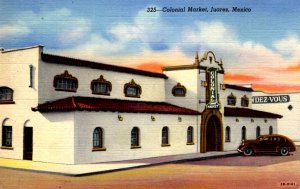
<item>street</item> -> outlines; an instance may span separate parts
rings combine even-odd
[[[300,154],[299,149],[291,155],[285,157],[274,155],[260,155],[248,157],[241,156],[189,162],[174,164],[168,164],[117,172],[79,177],[72,177],[60,175],[4,169],[0,168],[0,189],[54,189],[58,188],[77,189],[104,188],[196,188],[210,188],[214,189],[219,188],[283,188],[300,188]]]

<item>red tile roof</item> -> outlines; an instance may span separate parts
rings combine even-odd
[[[136,101],[125,100],[104,98],[82,97],[67,97],[69,98],[60,99],[55,101],[43,103],[32,109],[34,111],[44,112],[61,111],[77,111],[75,110],[82,111],[84,110],[89,111],[105,111],[118,112],[141,113],[151,113],[170,114],[193,115],[201,115],[200,112],[185,108],[177,106],[163,102],[158,102]]]
[[[135,74],[140,75],[148,76],[151,77],[164,78],[164,79],[168,78],[165,74],[152,72],[141,70],[125,67],[113,65],[90,61],[72,58],[61,56],[49,54],[42,53],[41,55],[42,61],[46,62],[47,63],[61,64],[66,65],[83,67],[87,67],[95,69],[105,70],[118,72]]]
[[[239,90],[243,91],[247,91],[251,92],[254,91],[252,88],[240,86],[239,85],[225,84],[225,87],[231,89]]]
[[[224,110],[224,116],[241,117],[247,117],[264,118],[282,118],[283,116],[281,115],[268,112],[261,111],[247,108],[240,108],[234,107],[236,108],[230,107],[225,107]]]

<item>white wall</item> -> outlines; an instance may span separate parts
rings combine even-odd
[[[39,92],[39,103],[51,100],[60,99],[71,96],[80,96],[108,98],[114,98],[132,100],[155,101],[164,101],[165,99],[164,89],[165,89],[164,83],[164,79],[132,74],[116,72],[94,69],[83,67],[54,64],[52,63],[47,63],[40,61],[40,74],[39,81],[40,85]],[[78,88],[76,93],[74,92],[56,91],[53,85],[53,80],[56,75],[63,74],[65,70],[74,77],[78,78]],[[112,83],[112,90],[110,96],[102,95],[97,95],[93,94],[90,88],[91,80],[98,79],[100,75],[103,75],[105,79]],[[125,97],[123,90],[124,90],[124,84],[130,82],[132,79],[142,87],[142,93],[140,98]]]
[[[262,118],[238,117],[238,123],[236,120],[237,117],[224,117],[224,145],[224,149],[225,151],[230,150],[236,150],[241,143],[242,139],[242,127],[245,126],[246,128],[246,139],[256,139],[256,130],[257,126],[260,126],[260,133],[261,135],[265,134],[269,134],[269,127],[272,126],[273,128],[273,133],[277,133],[277,123],[276,119],[266,118],[267,122],[266,123],[264,118]],[[225,142],[225,139],[226,127],[229,126],[231,131],[231,141],[229,142]],[[251,119],[255,120],[253,121],[255,122],[251,122]]]
[[[42,113],[37,112],[32,122],[34,127],[33,130],[34,135],[33,140],[33,161],[51,162],[58,163],[70,164],[74,164],[74,139],[75,141],[74,132],[74,112],[60,112]]]
[[[300,93],[279,93],[275,94],[259,92],[255,92],[254,91],[253,96],[269,96],[288,95],[290,98],[290,102],[284,103],[271,103],[257,104],[253,104],[253,108],[258,109],[264,111],[272,112],[283,116],[283,118],[279,119],[278,120],[278,133],[281,134],[288,136],[290,138],[295,141],[300,142]],[[292,105],[293,109],[291,110],[287,109],[289,105]]]
[[[156,121],[150,120],[151,114],[137,113],[139,114],[129,113],[119,113],[123,117],[123,121],[118,121],[118,113],[108,112],[75,112],[75,121],[76,125],[75,130],[76,140],[75,149],[75,164],[97,162],[114,161],[144,158],[189,153],[194,153],[199,151],[199,144],[198,137],[199,129],[197,125],[197,116],[182,116],[182,122],[178,122],[178,115],[152,114],[156,119]],[[100,127],[104,129],[104,146],[107,151],[96,151],[92,152],[93,142],[92,144],[93,132],[96,127]],[[141,148],[131,149],[130,133],[133,127],[138,127],[140,131],[140,144]],[[169,130],[169,142],[171,146],[167,147],[161,147],[161,131],[164,126],[168,126]],[[188,126],[193,126],[194,130],[194,145],[186,145],[187,130]]]
[[[172,104],[179,105],[177,106],[185,107],[190,109],[197,110],[198,106],[196,105],[198,104],[197,100],[198,90],[197,92],[198,86],[197,87],[198,82],[197,80],[198,70],[196,69],[190,69],[188,70],[182,70],[164,71],[164,75],[165,73],[168,77],[168,78],[165,83],[166,87],[165,86],[166,101]],[[172,91],[173,87],[177,85],[177,83],[179,83],[184,86],[185,86],[187,91],[185,97],[181,97],[173,96]]]
[[[8,118],[4,125],[12,126],[12,150],[4,149],[0,149],[0,157],[20,159],[24,158],[23,157],[23,130],[24,126],[30,126],[35,127],[30,123],[35,117],[35,113],[31,111],[31,107],[37,106],[38,86],[37,78],[38,74],[37,70],[38,68],[38,59],[41,49],[40,47],[33,47],[15,51],[16,50],[2,51],[0,53],[0,87],[6,86],[10,88],[14,91],[13,98],[15,104],[0,104],[0,133],[2,133],[2,122],[7,118]],[[33,79],[33,88],[28,87],[30,83],[30,79],[29,65],[33,65],[34,70]],[[0,136],[0,141],[2,144],[2,134]]]
[[[225,90],[221,90],[223,94],[222,97],[223,105],[228,107],[232,107],[247,108],[252,108],[252,92],[238,90],[227,88]],[[227,103],[227,97],[230,96],[231,92],[236,98],[236,104],[235,106],[229,105]],[[242,107],[241,104],[241,98],[244,97],[245,94],[249,99],[249,106],[247,107]]]

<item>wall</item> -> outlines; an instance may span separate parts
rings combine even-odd
[[[288,95],[290,98],[290,102],[284,103],[271,103],[257,104],[253,104],[253,108],[261,110],[271,112],[282,115],[283,117],[284,118],[278,119],[278,133],[281,134],[288,136],[288,137],[297,142],[300,142],[300,93],[281,93],[275,94],[259,92],[255,92],[254,91],[253,96],[269,96]],[[289,111],[288,107],[290,105],[294,108],[290,110]]]
[[[6,86],[14,90],[14,98],[15,104],[0,104],[0,121],[1,125],[0,130],[2,134],[2,125],[4,120],[4,125],[12,126],[12,149],[0,149],[0,157],[19,159],[23,159],[23,137],[24,127],[33,127],[33,161],[38,161],[73,164],[74,162],[74,127],[73,114],[69,113],[59,114],[61,113],[41,114],[38,112],[33,112],[30,108],[38,106],[38,99],[39,83],[38,79],[39,75],[39,57],[43,47],[40,46],[14,50],[2,51],[0,54],[0,66],[1,70],[0,81],[0,86]],[[29,88],[30,82],[30,76],[29,65],[33,65],[33,86]],[[2,135],[0,135],[0,142],[2,142]]]
[[[51,162],[55,163],[74,164],[74,112],[67,112],[63,113],[61,112],[53,113],[55,112],[47,113],[42,113],[37,112],[32,122],[35,127],[33,129],[34,136],[33,139],[34,142],[33,147],[33,161]]]
[[[46,63],[41,61],[40,64],[40,73],[39,82],[40,84],[39,103],[52,100],[60,99],[71,96],[82,96],[102,98],[114,98],[132,100],[157,101],[165,101],[164,88],[164,79],[138,75],[123,73],[101,70],[82,67],[74,66],[62,65],[50,63]],[[72,92],[56,91],[53,86],[53,82],[54,76],[62,74],[66,70],[74,77],[78,79],[79,86],[76,93]],[[112,83],[112,90],[110,96],[102,95],[98,95],[92,94],[90,87],[91,81],[100,77],[100,75],[103,75],[105,79]],[[129,82],[133,79],[138,84],[142,87],[142,93],[140,98],[125,97],[123,90],[124,90],[124,84]]]
[[[110,112],[84,112],[75,112],[75,121],[76,125],[75,130],[75,151],[75,163],[87,163],[136,159],[161,156],[190,153],[194,153],[198,152],[199,141],[197,121],[197,116],[182,116],[182,122],[178,122],[178,115],[152,114],[156,118],[155,122],[151,120],[151,114],[140,113],[136,114],[130,113],[119,113],[123,117],[123,121],[118,121],[118,113]],[[93,132],[96,127],[100,127],[104,129],[104,146],[107,151],[98,151],[92,152],[93,142],[92,144]],[[140,131],[140,144],[141,148],[131,149],[131,136],[130,134],[133,127],[138,127]],[[169,130],[169,142],[171,146],[165,147],[161,147],[161,131],[164,126],[168,126]],[[186,145],[187,130],[188,126],[193,126],[194,130],[194,145]]]
[[[260,126],[261,131],[260,132],[261,135],[265,134],[269,134],[269,127],[272,126],[273,128],[273,133],[277,133],[277,120],[275,119],[268,118],[266,123],[264,118],[256,118],[238,117],[238,122],[236,121],[236,117],[224,117],[224,149],[225,151],[230,150],[236,150],[241,143],[242,139],[242,127],[245,126],[246,128],[246,139],[256,139],[256,126]],[[231,131],[231,138],[230,142],[225,142],[225,139],[226,127],[229,126]],[[255,120],[253,121],[255,122],[251,122],[251,119]]]
[[[198,70],[196,69],[190,69],[188,70],[184,70],[164,71],[164,72],[168,77],[168,78],[165,83],[166,87],[165,88],[166,101],[172,104],[179,105],[177,106],[185,107],[190,109],[197,110],[197,104],[198,104],[197,100],[198,90],[197,92],[198,86],[197,87],[198,82],[197,80]],[[187,91],[185,97],[181,97],[173,96],[172,91],[173,87],[177,85],[177,83],[179,83],[185,87]]]
[[[31,111],[31,107],[35,107],[37,104],[38,88],[38,84],[37,80],[38,74],[37,70],[38,68],[38,60],[41,49],[42,48],[38,46],[36,47],[27,48],[19,50],[2,50],[0,53],[0,87],[6,86],[13,90],[13,99],[16,104],[0,104],[0,121],[1,125],[0,129],[0,133],[2,133],[2,122],[6,119],[4,125],[12,126],[12,149],[0,149],[0,157],[20,159],[24,158],[23,157],[23,130],[24,126],[36,127],[31,122],[34,118],[36,114]],[[33,87],[31,88],[29,87],[30,83],[30,79],[29,65],[33,65]],[[0,134],[0,141],[2,144],[2,134]],[[33,128],[34,130],[37,128]]]

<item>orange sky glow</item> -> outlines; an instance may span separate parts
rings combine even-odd
[[[252,84],[252,87],[254,90],[267,92],[272,93],[277,93],[296,92],[300,92],[300,81],[298,85],[275,84],[273,84],[268,83],[264,84],[258,83],[258,81],[262,81],[264,78],[261,76],[254,75],[238,74],[234,74],[226,72],[224,77],[224,81],[227,83],[234,84]],[[135,68],[147,71],[162,73],[162,66],[166,66],[161,63],[153,62],[147,62],[149,63],[145,63],[139,64],[134,66]],[[297,65],[288,67],[280,71],[287,72],[296,72],[300,71],[300,64]]]

